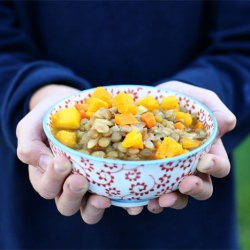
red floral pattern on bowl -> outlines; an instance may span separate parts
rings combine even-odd
[[[158,197],[162,194],[177,190],[180,182],[185,176],[194,174],[196,170],[196,166],[201,156],[209,150],[216,137],[218,130],[216,119],[209,109],[199,102],[188,96],[170,90],[144,86],[130,85],[121,85],[117,86],[110,86],[104,87],[114,96],[123,91],[132,95],[135,101],[148,95],[153,95],[159,102],[164,96],[173,95],[177,97],[181,106],[185,106],[190,114],[196,113],[198,118],[208,131],[209,138],[202,146],[187,153],[176,157],[149,161],[130,161],[107,159],[100,158],[89,155],[83,154],[67,147],[56,140],[50,133],[51,121],[51,116],[61,109],[75,105],[77,103],[82,103],[85,98],[90,96],[93,89],[86,90],[78,93],[63,100],[54,105],[47,113],[44,119],[43,126],[52,151],[54,155],[65,155],[71,161],[73,169],[71,173],[77,173],[86,177],[89,182],[89,191],[110,198],[113,205],[124,207],[133,207],[147,204],[149,200]]]

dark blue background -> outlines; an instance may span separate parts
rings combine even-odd
[[[238,120],[237,129],[223,139],[229,152],[249,133],[250,93],[249,71],[250,67],[250,2],[246,1],[114,1],[12,1],[0,2],[0,99],[1,119],[0,142],[0,248],[42,248],[47,249],[62,248],[139,249],[165,249],[182,248],[237,249],[233,181],[232,174],[221,180],[214,180],[214,195],[210,200],[201,202],[190,199],[188,207],[181,211],[167,209],[161,215],[153,215],[146,211],[137,217],[131,217],[122,209],[114,207],[107,210],[102,221],[96,225],[87,225],[82,222],[79,214],[69,218],[61,216],[57,211],[53,201],[47,201],[39,197],[32,188],[28,178],[27,168],[17,160],[15,152],[16,143],[15,128],[18,121],[27,113],[30,94],[39,87],[51,83],[67,84],[82,89],[92,86],[112,84],[138,84],[151,85],[169,79],[179,80],[213,90],[236,115]]]

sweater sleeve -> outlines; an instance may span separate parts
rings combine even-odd
[[[0,114],[1,128],[0,137],[3,136],[7,143],[15,152],[16,148],[16,139],[15,132],[17,123],[28,111],[28,99],[36,89],[47,84],[53,83],[64,84],[81,89],[89,88],[89,83],[76,75],[69,69],[54,62],[48,61],[42,57],[32,40],[19,25],[10,2],[1,2],[0,5],[0,39],[0,92]]]
[[[171,80],[176,80],[184,82],[214,91],[220,98],[231,110],[237,116],[237,125],[235,130],[225,137],[226,144],[228,149],[232,149],[238,143],[249,133],[250,115],[250,1],[217,1],[211,3],[211,12],[210,29],[209,37],[210,41],[209,45],[201,56],[196,59],[189,65],[171,77]]]

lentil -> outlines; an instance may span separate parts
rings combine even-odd
[[[76,136],[76,144],[69,141],[70,145],[75,145],[73,148],[81,153],[93,155],[97,157],[126,160],[152,160],[157,159],[157,154],[160,157],[168,157],[164,150],[170,146],[169,141],[178,146],[178,150],[172,152],[180,154],[187,152],[186,146],[191,150],[197,145],[203,144],[207,138],[207,131],[197,117],[197,114],[190,115],[185,108],[180,106],[174,96],[169,99],[164,99],[164,105],[157,101],[159,106],[152,97],[136,102],[129,98],[129,106],[124,108],[117,97],[115,102],[120,107],[112,106],[113,101],[109,99],[110,94],[104,95],[106,99],[101,100],[100,102],[95,100],[97,106],[101,102],[100,108],[93,112],[97,108],[92,104],[90,112],[85,111],[90,116],[82,118],[77,129],[73,129],[70,127],[63,133],[74,132]],[[129,111],[139,123],[122,125],[116,124],[115,120],[115,116],[119,115],[123,112]],[[142,118],[143,114],[150,111],[156,122],[150,126]],[[128,134],[133,132],[130,138],[132,144],[122,144]],[[60,131],[61,127],[52,127],[51,131],[54,136]],[[104,94],[106,90],[99,87],[98,91]],[[122,101],[125,103],[128,96],[126,93]],[[98,99],[98,92],[96,92],[94,99]],[[91,96],[87,101],[91,102]],[[56,125],[56,114],[54,118]],[[182,124],[176,125],[177,122]],[[184,146],[182,151],[182,143]],[[70,119],[68,122],[70,125]]]

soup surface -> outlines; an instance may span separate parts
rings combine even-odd
[[[77,104],[73,107],[65,108],[58,111],[52,117],[52,135],[63,144],[82,153],[104,158],[127,160],[151,160],[167,158],[177,156],[188,152],[198,147],[204,143],[208,137],[207,132],[203,125],[197,118],[196,114],[191,114],[183,107],[179,104],[178,99],[174,96],[168,96],[164,97],[159,101],[150,95],[135,101],[130,94],[123,92],[113,96],[103,87],[97,87],[93,92],[91,96],[83,100],[81,104]]]

